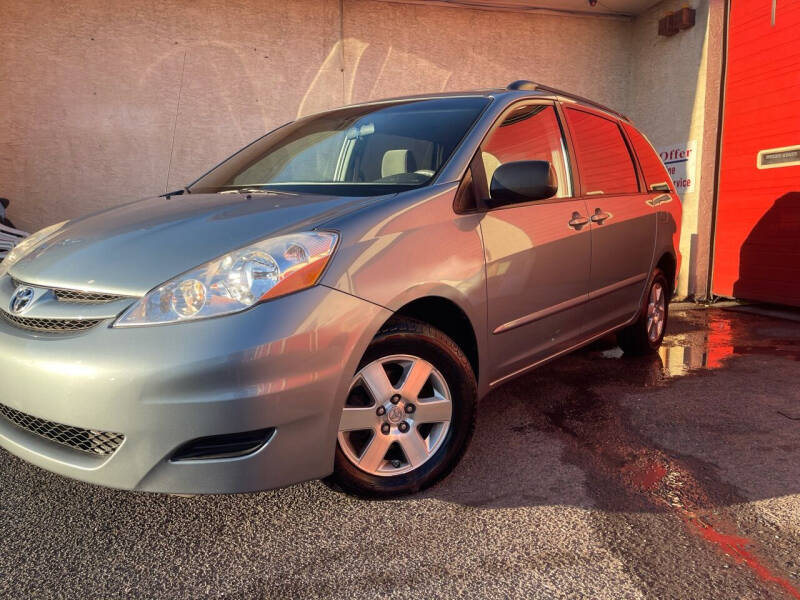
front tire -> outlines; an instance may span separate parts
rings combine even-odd
[[[663,341],[667,325],[670,294],[670,288],[664,273],[656,267],[645,295],[639,316],[635,323],[620,331],[617,336],[618,344],[626,354],[641,355],[657,350]]]
[[[345,491],[359,496],[385,498],[417,492],[437,482],[449,473],[464,453],[474,429],[477,388],[474,374],[468,360],[459,346],[438,329],[414,319],[398,318],[387,323],[370,344],[355,375],[341,418],[332,481]]]

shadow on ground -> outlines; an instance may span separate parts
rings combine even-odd
[[[659,353],[642,357],[625,357],[610,336],[573,355],[554,362],[491,393],[480,405],[480,419],[468,458],[448,483],[430,492],[437,497],[473,505],[515,506],[535,502],[554,504],[569,502],[568,482],[549,480],[545,472],[539,458],[552,433],[563,443],[575,463],[617,478],[635,493],[654,489],[659,461],[667,460],[666,453],[688,457],[699,479],[713,488],[723,469],[733,481],[714,491],[717,502],[800,493],[800,391],[795,387],[800,366],[800,324],[714,309],[679,312]],[[619,510],[635,510],[638,503],[621,503]]]

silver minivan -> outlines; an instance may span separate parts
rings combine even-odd
[[[531,82],[519,81],[504,89],[430,95],[359,104],[299,119],[263,136],[181,190],[45,228],[18,245],[0,265],[0,446],[29,462],[70,477],[117,488],[175,493],[250,492],[322,477],[350,493],[382,497],[415,492],[446,476],[464,452],[474,427],[477,400],[502,383],[614,330],[625,353],[650,352],[661,344],[679,263],[680,200],[652,145],[623,116],[597,103]]]

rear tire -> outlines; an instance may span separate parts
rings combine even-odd
[[[617,335],[618,344],[626,354],[637,355],[643,355],[657,350],[661,344],[665,333],[668,320],[670,293],[670,288],[664,273],[656,267],[645,294],[639,316],[635,323],[620,331]]]
[[[386,324],[372,341],[358,367],[341,419],[333,474],[329,480],[346,492],[365,497],[388,498],[417,492],[441,480],[453,469],[465,451],[474,429],[477,386],[469,361],[455,342],[439,330],[423,322],[408,318],[396,318]]]

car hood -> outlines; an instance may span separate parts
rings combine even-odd
[[[280,193],[267,195],[254,194],[250,197],[240,194],[196,194],[145,199],[69,222],[10,269],[11,275],[21,281],[36,285],[141,296],[165,281],[221,255],[269,236],[310,229],[323,222],[379,199]]]

